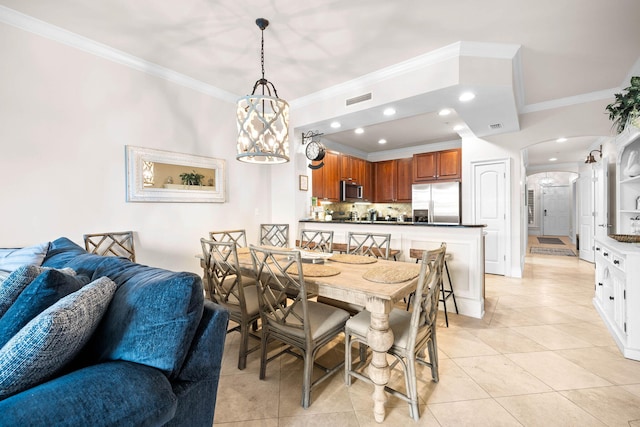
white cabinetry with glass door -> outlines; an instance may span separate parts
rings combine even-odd
[[[619,234],[640,234],[640,128],[630,125],[628,125],[623,132],[616,137],[617,160],[616,161],[616,185],[617,191],[616,214],[616,232]]]
[[[622,243],[608,238],[596,238],[595,247],[595,262],[596,266],[594,306],[602,318],[616,343],[625,357],[636,360],[640,360],[640,305],[640,245],[628,243]]]

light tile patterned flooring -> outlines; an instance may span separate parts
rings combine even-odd
[[[417,425],[426,426],[551,426],[640,426],[640,363],[623,358],[592,305],[594,266],[575,257],[528,254],[523,279],[486,275],[486,314],[482,320],[450,314],[450,327],[445,329],[442,311],[439,316],[438,343],[440,366],[440,383],[432,383],[427,368],[419,367],[420,380],[421,418],[416,424],[410,419],[408,405],[400,399],[389,397],[384,425],[393,426]],[[214,424],[228,426],[374,426],[371,405],[371,386],[356,380],[350,388],[344,386],[343,375],[336,375],[312,392],[312,405],[305,411],[300,405],[302,362],[286,355],[268,365],[266,380],[258,380],[259,356],[257,352],[250,354],[245,371],[237,370],[238,334],[232,333],[227,338]],[[333,361],[343,356],[343,339],[323,355],[324,360]],[[397,386],[404,384],[399,369],[392,371],[391,382]]]

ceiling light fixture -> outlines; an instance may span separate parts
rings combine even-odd
[[[549,158],[549,161],[553,162],[557,161],[557,158],[555,157],[551,157],[553,158]]]
[[[563,143],[567,141],[567,138],[563,137],[561,137],[555,140],[557,141],[555,142],[559,143]]]
[[[381,139],[377,142],[380,144],[386,144],[387,142],[387,140],[385,139]]]
[[[264,31],[269,24],[268,19],[259,18],[255,21],[261,32],[261,58],[262,76],[254,85],[252,94],[241,98],[237,102],[237,125],[238,129],[237,152],[237,160],[249,163],[268,164],[289,162],[289,144],[288,139],[289,117],[289,106],[287,102],[279,98],[275,86],[265,78],[264,63]],[[261,94],[256,94],[257,87],[261,87]]]
[[[396,110],[393,108],[389,107],[384,110],[383,113],[386,116],[391,116],[396,114]]]
[[[335,121],[330,124],[330,127],[336,129],[341,127],[341,123],[336,121]]]
[[[446,108],[441,110],[440,110],[438,114],[441,116],[446,116],[450,114],[451,114],[451,110]]]
[[[598,153],[600,157],[601,160],[602,156],[602,146],[601,144],[599,149],[597,149],[591,150],[587,157],[586,158],[585,163],[588,164],[596,163],[597,161],[594,156],[593,153]]]
[[[474,99],[476,95],[474,93],[470,92],[463,92],[459,97],[459,101],[463,102],[467,102],[472,100]]]
[[[364,129],[362,128],[357,128],[353,131],[357,134],[361,134],[364,133]]]

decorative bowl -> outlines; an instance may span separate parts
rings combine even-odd
[[[610,234],[609,237],[617,241],[625,243],[640,243],[640,235],[618,234]]]

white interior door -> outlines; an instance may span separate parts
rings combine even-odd
[[[607,236],[610,230],[609,218],[608,183],[607,158],[603,157],[599,162],[592,165],[594,174],[594,205],[595,229],[595,237],[603,237]]]
[[[570,229],[571,201],[571,191],[568,185],[560,186],[546,186],[542,187],[542,204],[543,226],[543,235],[552,236],[569,236]]]
[[[581,174],[578,180],[578,211],[579,223],[578,227],[579,239],[579,258],[592,263],[594,262],[594,213],[593,194],[594,190],[593,181],[591,174]]]
[[[507,229],[506,206],[506,190],[505,186],[506,176],[506,162],[502,162],[479,164],[474,165],[474,195],[474,222],[478,224],[485,224],[485,273],[504,275],[506,260],[506,233]]]

